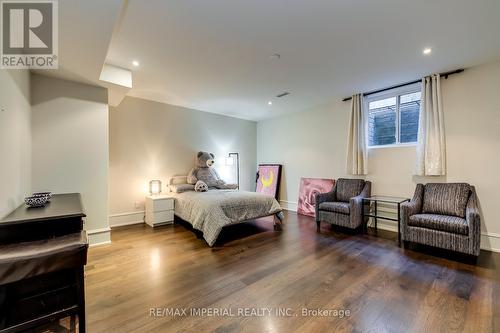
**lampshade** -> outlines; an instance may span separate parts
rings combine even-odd
[[[237,187],[239,190],[239,184],[240,172],[239,168],[240,166],[239,153],[235,152],[230,152],[226,158],[225,157],[225,162],[226,166],[230,166],[233,167],[229,169],[233,169],[235,165],[236,168],[237,176]]]
[[[157,195],[161,193],[162,185],[161,181],[159,180],[151,180],[149,183],[149,191],[151,195]]]

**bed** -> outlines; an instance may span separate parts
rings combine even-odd
[[[275,215],[274,230],[281,230],[284,216],[281,208],[278,202],[274,197],[260,193],[237,190],[220,190],[212,189],[206,192],[196,192],[193,190],[186,190],[179,193],[172,192],[171,194],[175,201],[175,215],[181,219],[191,224],[194,229],[203,233],[203,237],[210,247],[214,245],[223,227],[262,217]],[[182,185],[187,183],[187,177],[173,177],[170,182],[171,187]]]

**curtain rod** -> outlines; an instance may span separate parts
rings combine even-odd
[[[409,82],[404,83],[373,91],[363,93],[362,96],[366,96],[370,95],[389,90],[394,89],[413,84],[420,82],[421,82],[421,78],[420,80],[416,80]],[[440,75],[440,76],[445,78],[446,79],[451,75],[459,73],[463,73],[464,69],[458,69],[456,70],[450,71],[438,74]],[[352,97],[347,97],[343,99],[342,100],[343,102],[348,101],[352,99]]]

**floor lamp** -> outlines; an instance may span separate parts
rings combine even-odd
[[[233,152],[231,153],[229,153],[227,158],[226,159],[226,165],[231,166],[235,164],[235,160],[236,158],[237,174],[237,182],[238,190],[240,187],[240,173],[239,166],[240,168],[239,161],[239,153]]]

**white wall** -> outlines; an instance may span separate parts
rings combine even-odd
[[[32,185],[34,191],[51,191],[57,193],[78,192],[82,194],[83,204],[87,215],[85,224],[85,228],[89,234],[91,243],[109,242],[108,200],[108,116],[107,93],[106,89],[38,75],[32,75]]]
[[[2,218],[20,205],[23,201],[24,197],[30,194],[31,186],[31,117],[30,94],[30,75],[28,70],[0,70],[0,218]]]
[[[165,186],[172,175],[186,175],[194,165],[196,153],[201,150],[216,154],[216,165],[219,169],[224,167],[225,157],[230,152],[238,152],[240,156],[240,185],[243,190],[255,190],[256,156],[256,122],[228,117],[131,97],[126,97],[119,106],[110,108],[110,220],[112,226],[139,222],[143,220],[144,201],[149,180],[160,179]]]
[[[464,73],[452,76],[447,80],[442,80],[443,103],[445,114],[448,168],[448,175],[444,177],[414,177],[413,172],[415,160],[415,147],[379,148],[369,150],[369,175],[365,178],[373,182],[372,193],[412,197],[416,182],[446,181],[451,182],[467,182],[476,186],[482,210],[482,247],[500,250],[500,211],[496,207],[500,182],[500,104],[497,99],[500,94],[500,61],[468,69]],[[295,210],[297,200],[300,177],[330,177],[335,179],[348,176],[345,171],[347,132],[349,121],[350,103],[339,101],[344,96],[339,96],[332,103],[289,116],[259,122],[257,133],[258,163],[277,162],[284,164],[281,194],[282,205]]]

